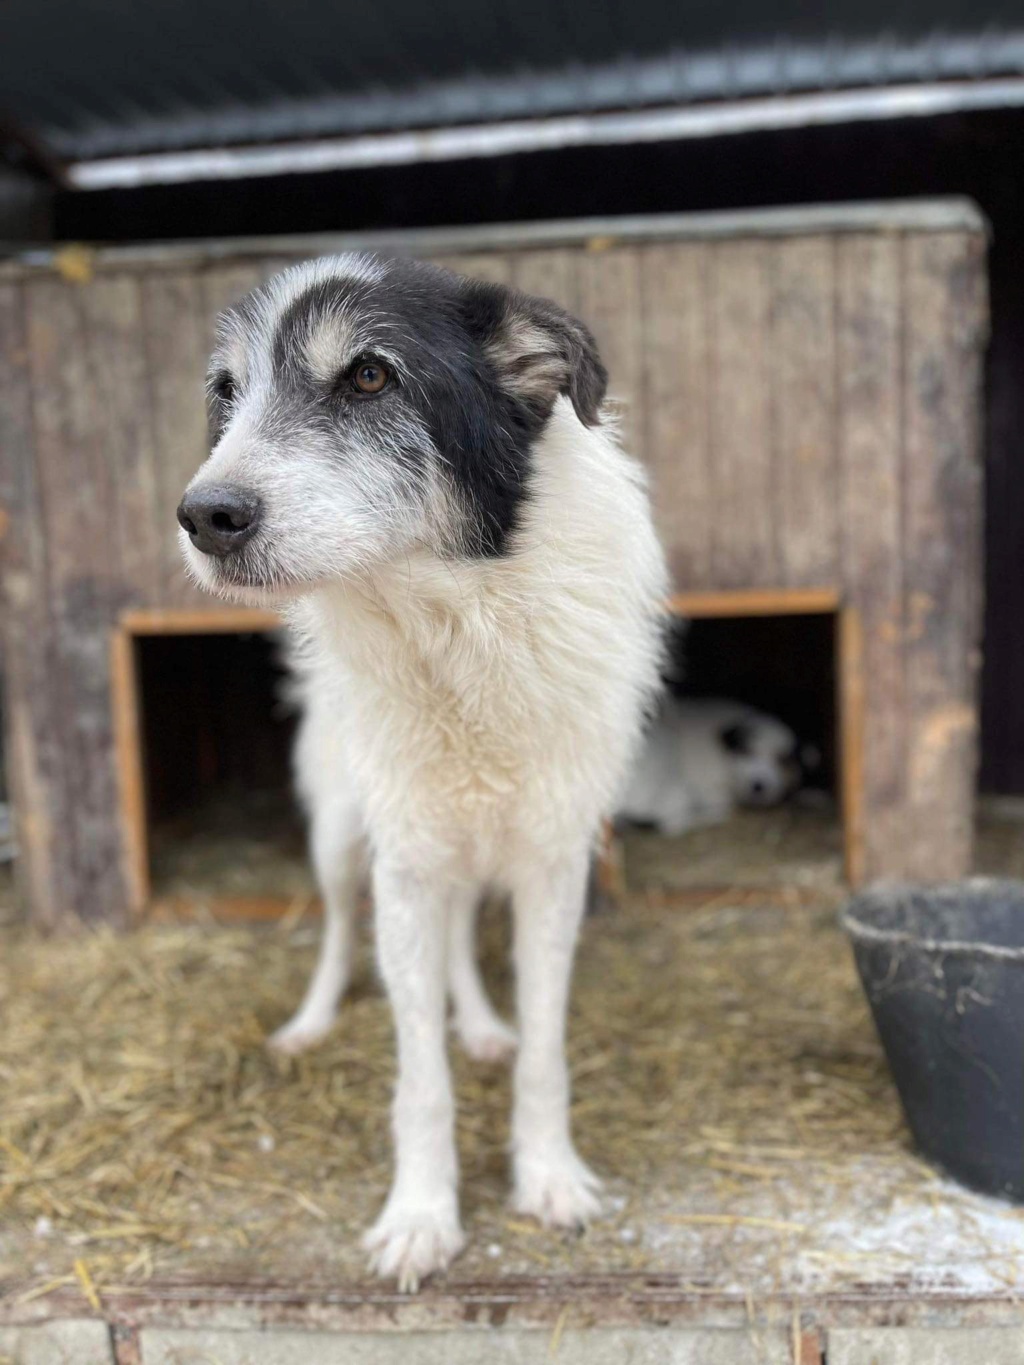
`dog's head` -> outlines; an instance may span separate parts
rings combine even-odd
[[[818,766],[821,758],[814,746],[800,743],[791,729],[776,718],[755,711],[751,711],[719,732],[719,740],[725,752],[729,766],[733,798],[739,805],[759,807],[777,805],[801,785],[806,774]]]
[[[499,555],[508,545],[529,480],[531,447],[561,395],[570,401],[581,423],[596,424],[607,380],[592,337],[583,325],[555,305],[501,286],[467,279],[424,263],[350,254],[293,268],[265,283],[222,316],[208,379],[212,452],[190,484],[178,510],[182,551],[195,578],[208,590],[250,601],[274,600],[425,550],[447,557]]]

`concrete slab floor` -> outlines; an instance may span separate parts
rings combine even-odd
[[[834,1329],[828,1333],[827,1356],[828,1365],[1024,1365],[1024,1324],[1017,1327],[995,1328],[908,1328]]]
[[[269,1365],[481,1365],[547,1365],[554,1360],[560,1365],[729,1365],[791,1365],[791,1340],[786,1333],[657,1329],[523,1331],[512,1329],[467,1328],[457,1332],[373,1333],[332,1334],[273,1331],[264,1333],[144,1329],[140,1338],[144,1365]]]
[[[115,1365],[109,1329],[103,1321],[78,1319],[52,1321],[30,1326],[0,1328],[0,1365]]]

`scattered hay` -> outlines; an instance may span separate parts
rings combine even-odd
[[[25,932],[5,931],[0,969],[0,1274],[16,1298],[76,1284],[86,1299],[157,1276],[218,1282],[267,1279],[336,1284],[361,1278],[366,1268],[356,1239],[385,1196],[389,1154],[388,1101],[393,1069],[391,1025],[365,950],[355,988],[329,1041],[304,1058],[279,1059],[265,1051],[264,1040],[297,1003],[310,965],[315,925],[252,929],[195,924],[152,927],[125,937],[96,933],[46,941]],[[937,1189],[947,1209],[959,1198],[909,1153],[896,1100],[835,917],[835,897],[803,893],[717,895],[673,911],[637,894],[616,914],[589,920],[579,961],[572,1026],[576,1126],[582,1153],[609,1181],[611,1213],[581,1237],[550,1233],[506,1213],[508,1076],[456,1058],[464,1210],[472,1246],[455,1275],[602,1270],[676,1273],[682,1286],[756,1289],[862,1282],[872,1274],[907,1273],[906,1261],[885,1238],[885,1221],[904,1210],[930,1212]],[[485,962],[503,1005],[509,999],[504,916],[487,917]],[[970,1254],[1021,1284],[1021,1266],[998,1238],[993,1250],[971,1232]],[[857,1242],[861,1227],[880,1232],[880,1251]]]
[[[833,896],[841,894],[843,874],[842,829],[833,803],[810,792],[791,802],[771,810],[739,810],[725,823],[694,830],[674,839],[639,830],[631,832],[626,839],[625,868],[629,885],[637,890],[655,886],[670,892],[696,886],[762,889],[781,885]]]

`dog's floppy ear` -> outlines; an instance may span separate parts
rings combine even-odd
[[[471,330],[478,336],[506,391],[535,407],[546,417],[558,395],[569,397],[580,420],[588,426],[596,425],[607,386],[607,376],[593,336],[584,324],[550,300],[529,296],[503,286],[470,281],[467,290],[467,309]]]
[[[727,751],[739,755],[749,754],[751,745],[751,731],[749,725],[739,722],[722,729],[719,733],[719,737],[723,746]]]

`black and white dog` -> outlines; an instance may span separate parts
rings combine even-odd
[[[484,995],[473,958],[473,913],[483,887],[505,888],[514,904],[518,1031],[513,1128],[515,1207],[553,1225],[574,1225],[596,1212],[598,1182],[576,1154],[570,1136],[564,1038],[571,967],[592,849],[640,740],[642,714],[658,679],[659,616],[667,581],[641,471],[621,450],[601,408],[607,380],[591,336],[580,323],[551,303],[418,263],[351,255],[288,269],[223,315],[209,377],[213,449],[178,507],[183,552],[194,579],[209,591],[249,603],[284,605],[295,636],[305,713],[297,751],[298,781],[310,813],[312,853],[327,908],[321,959],[304,1005],[277,1041],[295,1048],[323,1033],[348,979],[354,894],[364,846],[369,854],[380,966],[396,1018],[399,1070],[394,1109],[396,1169],[391,1195],[367,1240],[377,1270],[409,1288],[450,1261],[462,1246],[445,1018],[446,981],[464,1042],[476,1053],[495,1054],[514,1041]]]

